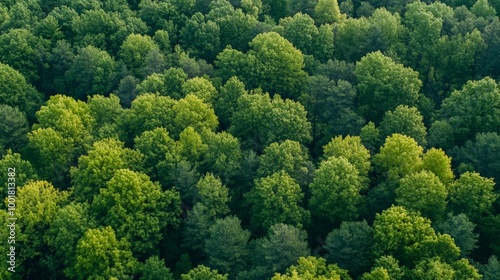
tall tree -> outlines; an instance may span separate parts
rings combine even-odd
[[[302,53],[298,50],[288,41],[277,33],[273,32],[268,32],[257,35],[249,44],[251,49],[248,53],[249,56],[254,56],[256,60],[255,68],[251,70],[253,77],[249,85],[254,88],[261,87],[263,90],[272,94],[279,94],[287,98],[297,98],[300,92],[302,85],[306,78],[306,74],[303,70],[304,66],[304,58]]]
[[[341,221],[347,221],[356,219],[359,215],[359,208],[364,199],[360,193],[362,186],[357,169],[343,157],[331,157],[321,162],[320,166],[316,171],[312,184],[310,186],[311,197],[309,201],[309,205],[313,219],[317,219],[318,223],[322,224],[326,222],[330,224],[339,225]]]
[[[340,13],[340,9],[337,0],[318,0],[314,10],[314,15],[315,21],[319,24],[328,24],[339,23],[343,20],[345,16]]]
[[[355,73],[359,81],[357,87],[359,95],[359,103],[362,114],[370,120],[376,121],[380,121],[384,112],[395,109],[399,105],[404,105],[415,106],[418,99],[419,91],[422,84],[418,77],[418,73],[409,68],[405,67],[401,64],[395,63],[391,58],[384,56],[381,52],[377,51],[369,54],[364,57],[357,63]]]
[[[296,226],[301,228],[309,222],[310,216],[309,211],[302,208],[301,203],[304,195],[300,187],[285,171],[282,170],[264,178],[255,181],[255,186],[245,197],[248,203],[252,206],[251,217],[251,223],[258,232],[265,232],[271,226],[278,223],[284,223]]]
[[[500,122],[500,118],[496,112],[500,112],[500,90],[493,79],[487,77],[477,81],[470,81],[465,84],[462,89],[452,92],[451,96],[444,100],[441,108],[438,114],[440,120],[447,121],[453,129],[454,144],[459,145],[464,144],[466,140],[470,140],[475,135],[480,132],[499,132]]]
[[[435,221],[442,220],[446,209],[448,193],[446,187],[441,182],[437,176],[430,172],[426,171],[421,171],[421,172],[408,175],[400,180],[400,185],[396,190],[396,202],[407,209],[413,211],[419,211],[423,216]]]
[[[124,239],[117,239],[113,228],[107,227],[95,229],[88,229],[82,238],[78,241],[76,249],[76,256],[75,273],[72,277],[79,279],[104,277],[126,279],[138,274],[139,267],[139,263],[133,256],[129,248],[131,244]]]
[[[279,142],[287,139],[303,143],[308,143],[311,139],[310,133],[311,125],[307,120],[306,112],[301,104],[288,99],[284,100],[277,94],[271,99],[268,94],[253,93],[255,94],[245,94],[238,99],[238,105],[232,117],[229,132],[240,139],[244,148],[252,148],[260,152],[266,146],[274,142]]]

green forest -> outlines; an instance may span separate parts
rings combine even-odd
[[[500,279],[500,113],[500,0],[107,0],[0,0],[0,193],[5,202],[0,204],[0,279],[7,279],[276,280],[431,280]]]

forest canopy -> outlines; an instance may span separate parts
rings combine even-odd
[[[0,209],[5,225],[0,230],[0,279],[256,279],[456,279],[500,279],[500,187],[500,5],[500,0],[385,1],[333,0],[0,0],[0,192],[5,199]]]

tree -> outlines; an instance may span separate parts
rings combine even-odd
[[[247,255],[247,245],[250,235],[250,231],[241,229],[240,221],[237,217],[232,216],[221,219],[217,219],[213,225],[209,228],[209,236],[204,247],[204,251],[208,257],[208,262],[210,266],[224,273],[228,273],[230,275],[235,275],[245,267]]]
[[[186,80],[182,87],[182,91],[184,95],[192,94],[200,99],[205,103],[214,106],[216,97],[218,93],[216,89],[213,85],[208,79],[201,77],[194,77],[194,78]]]
[[[68,88],[69,92],[75,99],[84,100],[88,95],[97,94],[109,94],[115,85],[115,69],[116,67],[114,59],[105,51],[92,46],[88,46],[78,50],[78,52],[73,61],[70,68],[65,74],[69,85],[73,85],[72,87]]]
[[[131,242],[131,249],[135,256],[147,256],[158,250],[158,245],[162,237],[162,233],[168,225],[176,225],[178,222],[178,216],[180,213],[180,198],[178,193],[172,190],[162,191],[159,184],[151,182],[147,175],[125,169],[119,169],[107,183],[105,188],[100,189],[99,194],[95,198],[91,205],[91,212],[98,217],[99,224],[109,225],[116,229],[117,238],[125,238]]]
[[[71,276],[77,279],[95,278],[102,277],[124,279],[135,276],[139,269],[139,264],[133,256],[129,248],[130,244],[124,239],[117,240],[114,230],[109,226],[103,228],[89,229],[85,232],[84,236],[77,242],[76,253],[75,275]]]
[[[3,155],[8,149],[12,149],[16,152],[19,152],[27,143],[27,134],[29,130],[28,124],[25,113],[21,111],[16,107],[12,107],[8,105],[0,105],[0,155]]]
[[[213,61],[221,49],[220,40],[220,27],[214,22],[210,20],[206,20],[204,15],[198,11],[187,21],[185,26],[180,31],[180,41],[191,54],[208,61]]]
[[[186,128],[190,126],[199,133],[206,129],[214,132],[218,125],[218,120],[212,107],[199,98],[192,94],[188,94],[186,97],[178,101],[172,108],[175,113],[175,117],[173,119],[174,126],[171,131],[174,136],[177,135]]]
[[[314,42],[319,34],[318,29],[315,25],[313,19],[309,15],[299,12],[292,17],[288,17],[280,19],[279,26],[283,28],[281,33],[283,37],[289,41],[298,49],[304,54],[310,55],[314,54]]]
[[[337,0],[318,0],[314,10],[314,17],[317,24],[329,24],[338,23],[342,21],[346,16],[341,14]]]
[[[427,150],[423,156],[423,169],[431,172],[438,177],[441,182],[447,186],[452,183],[454,179],[454,175],[451,168],[451,158],[447,156],[443,150],[439,149],[432,148]]]
[[[152,256],[146,260],[143,266],[141,280],[174,280],[174,277],[169,268],[166,267],[164,260],[160,260],[157,256]]]
[[[101,95],[96,95],[89,97],[87,103],[89,107],[91,115],[95,120],[95,124],[93,128],[93,134],[97,139],[101,139],[109,137],[119,138],[118,134],[119,134],[118,128],[116,124],[118,119],[123,113],[123,109],[120,103],[120,98],[110,93],[109,97],[105,97]]]
[[[28,277],[36,277],[40,271],[43,271],[43,257],[42,252],[47,249],[43,237],[51,222],[55,219],[57,210],[67,203],[68,197],[68,192],[58,190],[50,183],[46,181],[31,181],[17,190],[15,204],[15,218],[24,221],[21,223],[17,223],[15,240],[17,249],[16,260],[17,266],[21,269],[22,273]],[[19,247],[17,244],[23,244]],[[5,199],[6,203],[9,200]]]
[[[159,51],[159,48],[150,36],[137,34],[130,34],[123,42],[120,48],[119,55],[122,60],[131,72],[137,77],[143,77],[142,72],[142,66],[145,64],[147,56],[154,51]]]
[[[404,105],[400,105],[393,110],[395,111],[387,111],[379,127],[382,139],[384,139],[392,134],[397,133],[411,137],[421,146],[426,146],[426,139],[427,133],[426,128],[423,122],[423,118],[418,109],[414,107],[409,107]]]
[[[182,244],[183,247],[196,251],[204,249],[206,240],[209,238],[210,234],[209,230],[211,226],[215,223],[216,216],[213,216],[213,214],[218,214],[209,209],[201,203],[196,203],[191,210],[187,212],[187,217],[185,221],[183,233],[183,238],[184,242]]]
[[[496,11],[494,7],[491,6],[488,2],[488,0],[479,0],[471,7],[470,11],[476,16],[485,18],[485,19],[493,17],[496,15]]]
[[[388,272],[385,268],[377,267],[376,267],[369,273],[364,273],[361,279],[364,280],[389,280],[391,279]]]
[[[430,172],[424,170],[418,173],[414,173],[406,176],[400,180],[400,184],[396,191],[396,203],[411,211],[420,212],[423,216],[437,222],[443,218],[447,203],[446,199],[448,194],[446,187],[441,182],[437,176]]]
[[[165,183],[169,182],[169,178],[162,178],[160,174],[169,174],[174,168],[176,163],[180,161],[181,157],[176,142],[170,138],[168,131],[162,127],[158,127],[152,130],[146,131],[134,139],[134,148],[144,155],[144,165],[148,173],[153,180],[158,180],[166,186]]]
[[[253,255],[253,265],[254,269],[258,269],[261,279],[271,277],[275,273],[283,273],[288,267],[297,262],[299,258],[308,256],[310,253],[306,239],[307,239],[307,233],[303,230],[298,229],[293,226],[280,223],[270,226],[268,235],[263,238],[255,240],[253,244],[254,248]]]
[[[328,253],[326,257],[328,262],[337,264],[340,267],[347,270],[354,277],[358,276],[369,269],[372,263],[373,230],[372,229],[365,220],[358,222],[342,222],[339,229],[335,229],[328,234],[325,241],[326,245],[324,246]]]
[[[364,199],[360,193],[362,187],[357,169],[343,157],[330,157],[329,159],[322,161],[319,168],[315,171],[315,175],[312,183],[310,186],[311,197],[309,201],[309,206],[311,210],[312,217],[320,221],[330,223],[336,225],[343,221],[353,220],[358,217],[360,205]]]
[[[259,167],[257,171],[258,176],[262,178],[269,176],[282,170],[292,177],[299,185],[304,186],[310,182],[312,176],[312,172],[314,167],[307,152],[304,147],[297,142],[289,140],[286,140],[279,144],[275,142],[271,144],[264,149],[263,153],[259,158]]]
[[[462,174],[459,179],[455,181],[455,183],[450,186],[449,194],[450,208],[456,212],[454,213],[465,213],[474,221],[483,215],[491,212],[493,202],[497,199],[498,195],[494,191],[495,182],[491,179],[482,177],[477,173],[465,172],[467,173]]]
[[[172,133],[174,129],[173,120],[175,115],[174,112],[173,107],[176,103],[176,101],[169,97],[165,96],[160,96],[157,94],[145,94],[140,96],[139,96],[133,101],[129,110],[125,110],[122,116],[118,121],[120,126],[126,135],[126,143],[129,143],[135,137],[145,131],[152,130],[158,127],[165,127],[169,133]]]
[[[42,100],[42,95],[32,86],[28,83],[23,75],[6,64],[0,63],[0,104],[16,107],[27,115],[28,120],[33,120],[35,112],[39,107]]]
[[[14,28],[4,32],[0,36],[0,61],[11,66],[14,69],[20,72],[26,79],[30,83],[36,83],[39,81],[41,72],[43,68],[44,57],[49,49],[49,41],[34,35],[30,30],[22,28]]]
[[[470,81],[465,84],[462,89],[452,92],[451,96],[445,99],[442,104],[439,114],[439,119],[447,121],[453,129],[453,137],[455,145],[461,145],[478,133],[483,132],[499,132],[497,127],[500,127],[500,119],[494,112],[500,111],[500,90],[493,79],[487,77],[478,81]]]
[[[227,280],[228,278],[228,274],[219,274],[217,270],[211,270],[210,268],[203,265],[200,265],[195,268],[191,269],[188,273],[184,274],[181,275],[181,279],[184,280]]]
[[[115,174],[118,169],[128,168],[139,171],[141,167],[144,156],[139,152],[123,147],[123,143],[114,139],[105,139],[100,141],[94,142],[92,148],[87,155],[83,155],[79,158],[77,167],[72,167],[70,171],[72,179],[73,190],[72,195],[77,201],[88,201],[90,204],[93,200],[95,195],[99,194],[100,189],[104,188],[108,182]]]
[[[2,188],[0,192],[0,197],[4,198],[8,196],[9,185],[8,172],[9,168],[15,168],[15,185],[19,187],[23,186],[32,180],[37,180],[38,177],[35,171],[29,161],[23,160],[20,154],[16,153],[12,153],[9,149],[6,154],[1,157],[0,162],[0,170],[4,170],[0,175],[0,179],[2,183]],[[1,204],[0,208],[5,210],[5,205]]]
[[[208,172],[204,177],[200,179],[196,185],[197,193],[195,200],[198,203],[200,203],[207,207],[210,217],[221,217],[230,212],[230,210],[227,204],[230,200],[228,188],[222,185],[221,181],[213,175]]]
[[[460,249],[460,257],[467,257],[474,249],[478,247],[477,243],[479,235],[476,233],[474,231],[476,225],[469,220],[466,214],[461,213],[457,215],[453,215],[449,213],[446,220],[441,223],[436,225],[436,230],[442,233],[449,234],[454,240],[456,244]]]
[[[236,108],[239,97],[247,93],[245,89],[245,84],[236,77],[232,77],[220,88],[218,97],[215,102],[214,107],[215,112],[219,119],[221,129],[228,128],[230,124],[230,120]]]
[[[383,256],[379,258],[375,261],[374,266],[375,268],[379,267],[384,269],[388,272],[390,279],[400,280],[403,279],[406,270],[403,268],[399,266],[399,261],[392,256],[390,255],[388,256]]]
[[[500,154],[500,136],[495,132],[491,133],[478,133],[473,141],[467,141],[464,146],[453,150],[452,152],[455,156],[456,162],[461,164],[463,167],[470,166],[476,171],[486,177],[492,177],[499,181],[500,177],[500,159],[499,161]]]
[[[300,92],[301,87],[306,77],[306,73],[302,70],[304,67],[304,58],[302,53],[298,50],[289,42],[277,33],[272,32],[258,34],[249,44],[251,49],[248,53],[249,56],[254,56],[256,60],[255,68],[251,70],[252,76],[252,80],[248,83],[250,87],[256,88],[260,87],[266,92],[273,94],[280,94],[286,98],[297,98]]]
[[[384,174],[389,181],[396,182],[401,178],[421,170],[423,162],[421,158],[423,150],[413,138],[399,134],[394,134],[386,138],[384,145],[380,148],[380,152],[374,157],[374,166],[377,171]]]
[[[374,238],[374,255],[380,257],[386,255],[391,255],[398,260],[404,265],[411,265],[423,260],[439,257],[444,261],[450,263],[458,259],[460,254],[460,250],[454,243],[453,239],[447,234],[442,235],[437,233],[432,229],[430,220],[422,217],[416,212],[409,211],[400,206],[393,206],[379,214],[377,212],[373,226]]]
[[[49,265],[49,270],[55,275],[70,277],[76,276],[74,268],[76,261],[76,249],[78,240],[82,238],[87,230],[96,227],[96,223],[89,213],[89,203],[72,203],[58,209],[53,219],[50,224],[50,228],[44,233],[44,238],[52,254],[47,255]]]
[[[328,264],[327,266],[325,259],[312,256],[302,257],[297,261],[297,265],[290,266],[287,270],[286,274],[282,275],[278,273],[271,279],[274,280],[301,279],[308,280],[318,279],[333,280],[333,279],[350,280],[351,279],[348,274],[346,270],[340,269],[336,264]]]
[[[274,142],[279,142],[287,139],[303,143],[308,143],[311,139],[310,132],[311,126],[306,117],[306,112],[301,104],[288,99],[284,100],[277,94],[271,99],[269,94],[263,94],[256,93],[252,94],[245,94],[238,99],[238,105],[232,117],[229,132],[240,139],[244,148],[252,148],[260,152],[264,147]]]
[[[368,174],[371,169],[370,157],[370,153],[361,142],[361,138],[358,136],[349,136],[349,135],[344,138],[342,136],[338,136],[334,138],[332,138],[330,142],[323,147],[323,158],[327,159],[333,156],[336,157],[343,157],[349,161],[357,170],[361,180],[365,186],[368,182]]]
[[[310,221],[309,212],[301,207],[301,203],[304,195],[300,187],[285,171],[282,170],[264,178],[255,181],[255,187],[249,193],[245,195],[245,199],[252,206],[251,217],[251,225],[260,232],[264,232],[271,226],[278,223],[284,223],[296,226],[301,228]]]
[[[391,58],[384,56],[381,52],[377,51],[366,55],[356,64],[355,74],[359,81],[357,87],[362,114],[370,120],[376,121],[380,121],[384,112],[395,109],[399,105],[415,106],[417,102],[420,88],[423,84],[418,78],[418,73],[409,68],[404,67],[402,64],[395,63]]]

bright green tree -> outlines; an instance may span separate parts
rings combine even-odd
[[[314,10],[314,15],[315,21],[319,24],[329,24],[338,23],[342,21],[346,16],[341,14],[337,0],[318,0]]]
[[[343,157],[330,157],[329,159],[322,161],[319,168],[315,171],[315,175],[312,183],[310,186],[311,197],[309,201],[309,206],[311,210],[312,217],[326,223],[340,224],[341,221],[355,220],[358,217],[360,204],[364,201],[360,193],[362,186],[359,178],[359,174],[355,166],[351,164]]]
[[[449,205],[451,209],[455,211],[455,213],[466,213],[473,221],[480,217],[484,214],[491,213],[494,201],[498,198],[498,194],[494,192],[495,182],[491,179],[482,177],[477,173],[466,172],[449,187]]]
[[[116,171],[123,168],[128,168],[139,171],[141,167],[144,156],[139,152],[123,147],[123,143],[117,140],[108,138],[100,141],[94,142],[92,148],[87,155],[83,155],[79,158],[77,167],[72,167],[70,171],[72,179],[72,185],[73,189],[72,196],[78,201],[84,201],[93,202],[94,196],[99,193],[100,189],[105,187],[108,181],[114,176]]]
[[[292,265],[287,269],[287,273],[283,275],[278,273],[271,280],[296,280],[300,279],[309,280],[319,279],[324,280],[350,280],[351,278],[346,270],[340,269],[337,265],[333,264],[327,264],[325,259],[312,256],[307,257],[302,257],[297,261],[297,265]]]
[[[19,187],[23,186],[30,181],[38,179],[38,177],[30,162],[22,159],[21,155],[17,153],[13,153],[9,149],[6,154],[0,159],[0,170],[2,170],[2,173],[0,173],[0,179],[2,183],[2,188],[0,192],[0,197],[5,198],[8,194],[8,183],[10,182],[8,178],[9,168],[15,168],[15,185]],[[1,208],[4,209],[6,206],[2,204]]]
[[[447,185],[451,183],[454,179],[454,175],[451,166],[451,158],[447,156],[443,150],[439,149],[432,148],[427,150],[423,156],[423,169],[431,172],[435,174],[440,180],[443,184]]]
[[[374,158],[374,166],[377,171],[381,173],[385,173],[386,178],[390,181],[395,182],[407,175],[420,171],[423,163],[421,158],[423,150],[413,138],[399,134],[394,134],[386,138],[384,145],[380,148],[380,152]]]
[[[184,95],[192,94],[200,99],[207,104],[214,106],[215,102],[215,99],[217,95],[217,91],[210,80],[202,77],[195,77],[185,81],[185,82],[182,86],[182,91]]]
[[[400,180],[400,184],[396,191],[396,203],[404,207],[408,210],[419,212],[424,216],[434,221],[442,220],[446,209],[447,201],[446,201],[448,193],[446,187],[441,182],[437,176],[430,172],[424,170],[418,173],[414,173],[406,176]]]
[[[478,81],[470,81],[465,84],[462,89],[452,92],[451,96],[444,100],[438,115],[439,119],[447,121],[453,129],[453,133],[454,143],[458,145],[464,144],[465,141],[470,139],[479,132],[490,132],[497,131],[500,126],[500,117],[496,114],[500,109],[500,90],[493,79],[487,77]]]
[[[327,159],[333,156],[338,157],[343,157],[349,161],[352,165],[356,167],[359,175],[364,184],[368,184],[368,174],[371,170],[370,153],[365,147],[362,143],[360,136],[349,136],[349,135],[345,137],[339,136],[332,138],[330,142],[323,147],[323,158]]]
[[[271,226],[278,223],[284,223],[296,226],[301,228],[309,222],[310,216],[309,212],[301,206],[304,195],[300,187],[286,172],[282,170],[269,176],[255,181],[255,186],[245,197],[246,201],[252,206],[251,217],[251,223],[255,229],[259,229],[259,232],[264,232]]]
[[[76,249],[78,240],[82,238],[87,230],[96,227],[96,223],[89,213],[89,203],[71,203],[58,209],[53,220],[51,221],[49,229],[45,232],[44,237],[45,241],[50,249],[52,259],[49,259],[49,268],[50,272],[61,277],[65,276],[73,279],[76,274],[74,268],[76,261]]]
[[[118,240],[112,227],[108,226],[104,228],[89,229],[85,232],[84,236],[78,241],[76,249],[76,254],[75,275],[72,276],[76,279],[99,279],[99,277],[122,279],[126,279],[132,277],[138,273],[139,267],[139,263],[133,256],[129,248],[131,244],[124,239]]]
[[[228,188],[222,184],[220,180],[213,175],[208,172],[205,176],[200,179],[196,185],[197,193],[195,200],[198,203],[200,203],[207,207],[207,209],[211,217],[220,217],[231,212],[227,204],[230,200]]]
[[[142,270],[142,274],[140,280],[174,280],[174,277],[169,268],[166,267],[164,260],[160,260],[157,256],[152,256],[146,260],[143,266]]]
[[[146,256],[158,250],[158,245],[162,237],[162,233],[166,229],[167,225],[176,225],[178,222],[178,216],[180,213],[180,201],[179,194],[173,190],[162,191],[160,186],[150,181],[147,175],[125,169],[119,169],[108,182],[105,188],[100,189],[99,194],[95,198],[91,206],[91,210],[98,218],[98,222],[116,228],[116,234],[118,238],[125,238],[131,242],[131,249],[137,256]]]
[[[199,98],[192,94],[188,94],[186,97],[178,101],[172,108],[175,113],[175,117],[173,119],[174,128],[172,128],[172,134],[176,135],[189,126],[195,129],[199,133],[205,129],[213,131],[218,127],[218,120],[212,107]]]
[[[302,53],[298,50],[289,42],[277,33],[272,32],[258,34],[249,44],[251,48],[247,55],[256,57],[256,63],[255,68],[251,70],[253,75],[252,82],[248,85],[255,88],[260,86],[263,90],[272,94],[279,94],[287,98],[295,98],[299,95],[302,84],[305,80],[307,74],[303,71],[304,65],[304,58]]]
[[[311,179],[314,166],[313,165],[306,149],[297,142],[289,140],[286,140],[280,144],[276,143],[272,143],[264,149],[263,153],[259,158],[259,167],[257,171],[258,176],[262,178],[263,177],[269,176],[282,170],[286,172],[301,186],[308,184]]]
[[[68,199],[68,192],[58,190],[50,183],[46,181],[31,181],[22,187],[17,189],[15,204],[15,218],[18,219],[15,238],[16,244],[16,265],[21,271],[22,275],[32,278],[43,270],[43,266],[44,252],[47,248],[43,237],[50,224],[56,217],[57,210],[67,203]],[[5,198],[6,204],[9,201]]]
[[[203,265],[200,265],[192,269],[187,273],[181,275],[181,280],[227,280],[228,278],[228,274],[219,274],[217,270],[213,270]]]
[[[159,48],[150,36],[137,34],[130,34],[121,45],[119,55],[122,60],[128,68],[135,76],[139,77],[143,76],[141,72],[142,68],[146,61],[146,57],[153,51],[157,50],[158,52]]]

